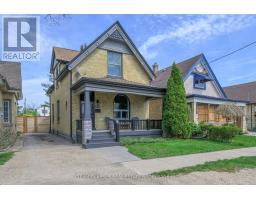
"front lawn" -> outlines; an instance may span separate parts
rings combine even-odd
[[[239,135],[234,137],[230,143],[214,142],[215,141],[205,140],[185,139],[163,138],[122,138],[121,143],[128,148],[129,152],[143,159],[157,158],[162,157],[174,156],[181,155],[199,153],[233,149],[249,147],[256,147],[256,137],[243,135]]]
[[[256,168],[256,156],[251,156],[253,157],[241,157],[233,159],[228,159],[215,161],[207,162],[206,163],[193,166],[189,167],[186,167],[174,170],[167,170],[159,172],[154,173],[151,175],[160,176],[175,176],[181,174],[186,174],[194,172],[216,171],[227,172],[234,172],[241,169],[246,168]]]
[[[14,152],[7,152],[5,153],[0,153],[0,165],[3,165],[5,163],[14,156]]]

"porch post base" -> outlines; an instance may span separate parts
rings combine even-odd
[[[92,120],[90,119],[84,119],[82,122],[82,146],[85,147],[86,147],[87,141],[91,139],[92,137]]]

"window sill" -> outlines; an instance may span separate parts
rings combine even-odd
[[[107,74],[107,78],[119,79],[123,79],[123,77],[122,76],[108,75]]]
[[[199,87],[195,87],[194,85],[194,89],[205,90],[206,90],[206,87],[203,88]]]

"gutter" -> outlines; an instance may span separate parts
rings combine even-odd
[[[248,104],[249,102],[250,101],[238,100],[237,100],[225,98],[214,97],[201,95],[196,94],[192,94],[192,95],[185,96],[188,98],[196,97],[206,99],[219,100],[233,102],[239,103],[243,103]]]

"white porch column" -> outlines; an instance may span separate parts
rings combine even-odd
[[[244,115],[242,118],[242,130],[243,132],[247,132],[247,128],[246,115],[247,115],[246,111],[246,107],[247,106],[243,107]]]
[[[82,121],[82,146],[86,148],[87,140],[91,139],[92,135],[92,127],[91,110],[90,95],[90,91],[85,91],[84,94],[84,100],[85,104],[84,109],[84,115]]]
[[[198,102],[194,101],[192,103],[192,118],[194,123],[198,123],[197,112],[196,114],[197,108],[197,103]]]

